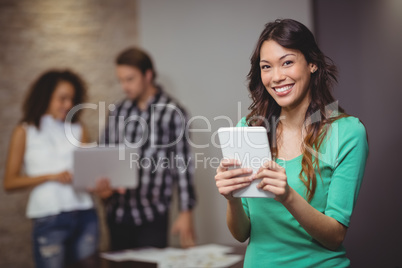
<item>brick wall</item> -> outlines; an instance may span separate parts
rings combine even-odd
[[[35,1],[27,0],[0,0],[0,131],[2,139],[0,139],[0,174],[4,174],[4,169],[10,136],[13,129],[21,116],[21,105],[28,87],[41,73],[50,68],[70,68],[82,75],[88,85],[90,102],[97,104],[101,101],[106,101],[106,105],[117,100],[122,97],[114,73],[114,58],[119,51],[129,46],[138,44],[136,21],[136,1],[115,0],[111,1],[81,0],[39,0]],[[25,216],[26,203],[29,191],[21,191],[7,194],[0,186],[0,267],[33,267],[31,248],[31,223]],[[83,119],[89,128],[92,140],[98,139],[98,131],[99,126],[97,117],[98,111],[86,110],[83,115]],[[107,244],[103,230],[101,247],[105,248]]]

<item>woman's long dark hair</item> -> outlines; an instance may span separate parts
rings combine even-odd
[[[78,104],[83,103],[86,99],[86,85],[79,75],[69,70],[49,70],[41,75],[32,85],[25,99],[23,106],[23,116],[20,122],[24,122],[35,125],[39,130],[40,126],[40,119],[46,112],[49,106],[52,95],[58,84],[62,81],[69,82],[74,87],[75,91],[73,103],[74,106]],[[72,119],[72,122],[77,122],[81,111],[77,111]]]
[[[274,122],[279,119],[281,108],[267,91],[263,84],[261,79],[260,60],[260,53],[262,45],[265,41],[272,40],[276,42],[283,47],[298,50],[303,54],[307,62],[315,64],[318,68],[317,71],[311,74],[310,87],[311,101],[306,112],[305,117],[306,122],[310,122],[305,126],[307,132],[304,139],[304,143],[302,163],[302,168],[299,177],[306,187],[306,197],[310,202],[314,195],[317,183],[315,168],[319,169],[319,161],[318,157],[313,157],[312,151],[305,148],[313,148],[318,151],[326,134],[328,125],[335,120],[341,117],[348,116],[344,112],[342,108],[338,107],[339,114],[328,116],[328,107],[336,101],[331,92],[333,84],[337,82],[337,69],[332,60],[325,56],[321,51],[317,45],[314,37],[310,30],[302,24],[294,20],[288,19],[283,19],[266,24],[264,29],[259,38],[255,49],[251,58],[251,68],[248,75],[249,85],[249,90],[251,94],[252,102],[249,108],[251,111],[247,118],[248,125],[253,126],[265,126],[268,130],[272,130],[273,125],[270,126],[268,122]],[[271,149],[274,159],[277,155],[277,150],[276,143],[280,135],[280,130],[277,135],[275,131],[269,131],[268,136],[270,141]],[[310,120],[315,112],[319,112],[321,116],[321,120]],[[280,120],[278,126],[280,128]]]

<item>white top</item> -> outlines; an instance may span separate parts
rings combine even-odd
[[[26,132],[26,143],[24,159],[24,166],[26,174],[31,177],[59,173],[65,171],[72,172],[73,162],[73,153],[75,146],[67,138],[65,132],[65,128],[71,127],[74,136],[76,140],[81,140],[82,132],[82,127],[78,124],[69,124],[55,119],[49,115],[44,115],[41,119],[40,129],[39,130],[33,125],[24,124]],[[59,214],[61,212],[77,210],[85,210],[93,207],[93,202],[90,195],[86,192],[75,191],[71,184],[64,184],[54,181],[48,181],[35,187],[30,194],[26,214],[28,218],[36,218]]]

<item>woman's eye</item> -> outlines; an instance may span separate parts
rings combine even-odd
[[[293,63],[292,61],[288,61],[284,62],[285,67],[286,66],[289,65]]]
[[[263,69],[268,69],[271,67],[268,65],[262,65],[261,68],[261,69],[265,70]]]

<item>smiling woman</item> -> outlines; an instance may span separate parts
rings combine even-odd
[[[368,146],[365,128],[358,118],[347,115],[337,104],[331,93],[332,83],[336,81],[336,68],[332,63],[319,49],[312,34],[302,23],[288,19],[268,23],[260,36],[251,59],[251,68],[249,74],[249,88],[253,102],[248,116],[241,119],[237,126],[263,126],[267,128],[272,154],[275,160],[264,163],[258,171],[252,175],[248,169],[232,169],[236,164],[235,160],[222,160],[215,176],[216,184],[220,192],[227,200],[227,224],[233,236],[241,242],[249,238],[244,267],[349,267],[350,263],[342,246],[362,181],[368,153]],[[255,198],[246,198],[238,199],[231,196],[233,191],[249,185],[254,179],[262,179],[257,188],[275,194],[275,199]],[[268,122],[278,122],[276,126],[269,126]]]

